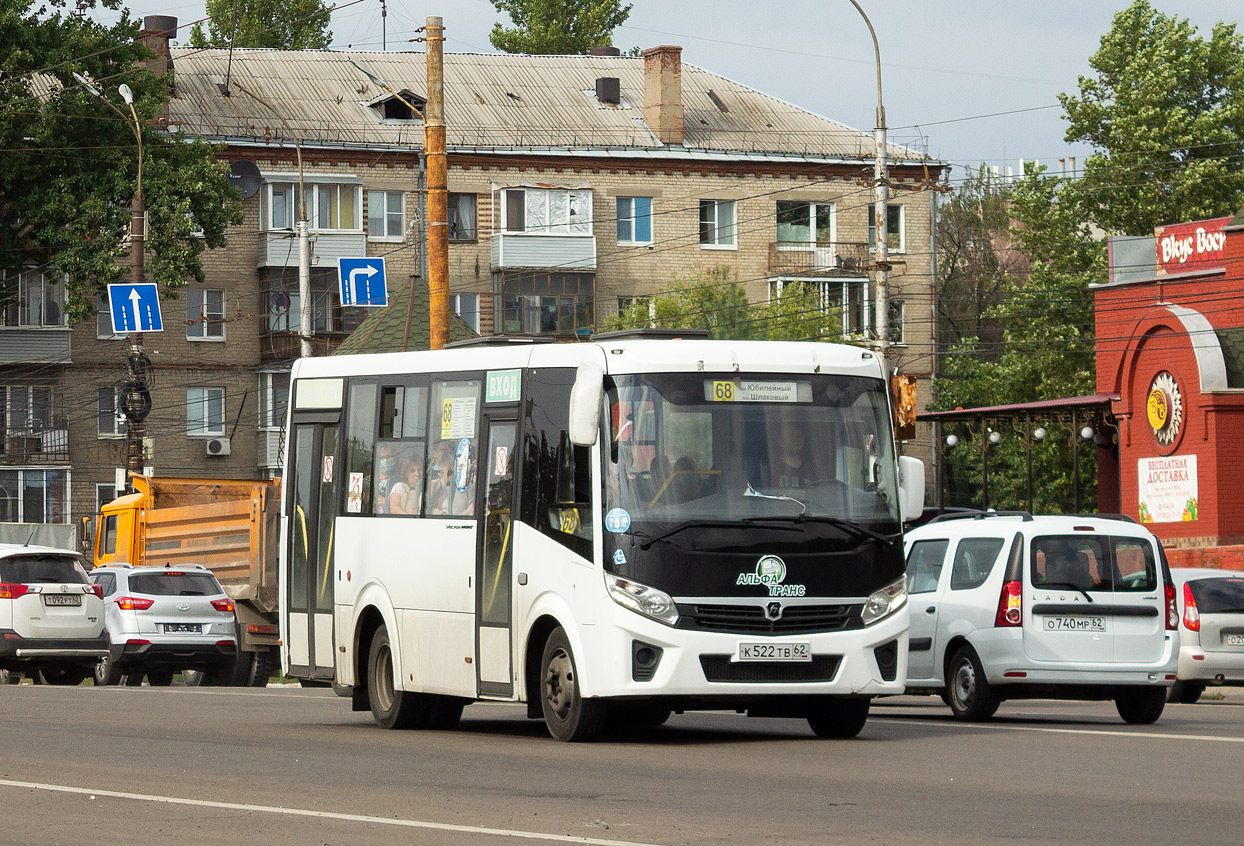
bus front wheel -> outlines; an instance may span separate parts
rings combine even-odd
[[[425,726],[430,718],[428,697],[415,693],[400,690],[396,685],[392,650],[387,628],[382,625],[376,631],[372,639],[368,655],[368,688],[371,710],[376,723],[384,729],[413,729]]]
[[[577,669],[571,646],[564,630],[559,627],[551,633],[543,651],[541,666],[541,703],[546,724],[551,735],[557,740],[569,742],[581,742],[595,739],[602,731],[606,718],[606,704],[601,701],[582,697],[578,682]]]

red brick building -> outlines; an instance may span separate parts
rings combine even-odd
[[[1112,237],[1110,245],[1111,282],[1096,287],[1097,391],[1117,396],[1112,409],[1117,421],[1121,511],[1144,522],[1163,542],[1174,565],[1244,568],[1244,209],[1236,217],[1160,226],[1153,237]]]

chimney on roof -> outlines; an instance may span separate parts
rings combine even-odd
[[[587,55],[594,56],[621,57],[621,49],[613,46],[598,46],[589,48]]]
[[[644,50],[644,121],[663,144],[672,145],[682,145],[684,135],[684,114],[681,81],[681,47],[664,45]]]
[[[609,105],[620,105],[620,79],[616,77],[602,77],[596,79],[595,85],[598,102]]]
[[[140,38],[146,47],[156,53],[155,57],[147,62],[146,65],[157,77],[174,70],[170,52],[170,41],[176,34],[178,27],[178,20],[175,16],[149,15],[144,17]]]

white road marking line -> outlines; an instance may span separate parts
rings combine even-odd
[[[992,723],[966,724],[948,721],[911,720],[891,718],[871,718],[869,722],[880,722],[901,725],[913,725],[932,726],[987,731],[996,730],[1091,735],[1097,735],[1146,739],[1164,739],[1238,743],[1244,743],[1244,737],[1231,737],[1150,732],[1142,732],[1119,730],[1106,730],[1074,729],[1036,726],[1020,726]]]
[[[280,815],[357,822],[423,829],[580,844],[592,846],[657,846],[655,844],[568,835],[412,820],[259,805],[191,799],[88,788],[0,779],[0,786],[83,795],[237,811],[247,811]]]

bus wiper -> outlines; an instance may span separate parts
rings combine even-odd
[[[1059,587],[1074,590],[1082,594],[1090,604],[1094,601],[1086,590],[1073,584],[1065,582],[1043,582],[1040,586],[1034,586],[1040,588]]]
[[[889,545],[893,544],[898,535],[887,535],[870,530],[846,519],[825,515],[820,515],[798,514],[800,515],[782,515],[760,516],[743,518],[744,522],[752,523],[758,521],[787,521],[796,523],[813,522],[826,523],[863,539],[875,540]]]
[[[753,518],[744,518],[739,520],[699,519],[685,521],[674,526],[666,531],[651,537],[645,537],[639,544],[639,548],[645,550],[655,543],[664,540],[689,528],[742,528],[742,524],[748,523]]]

